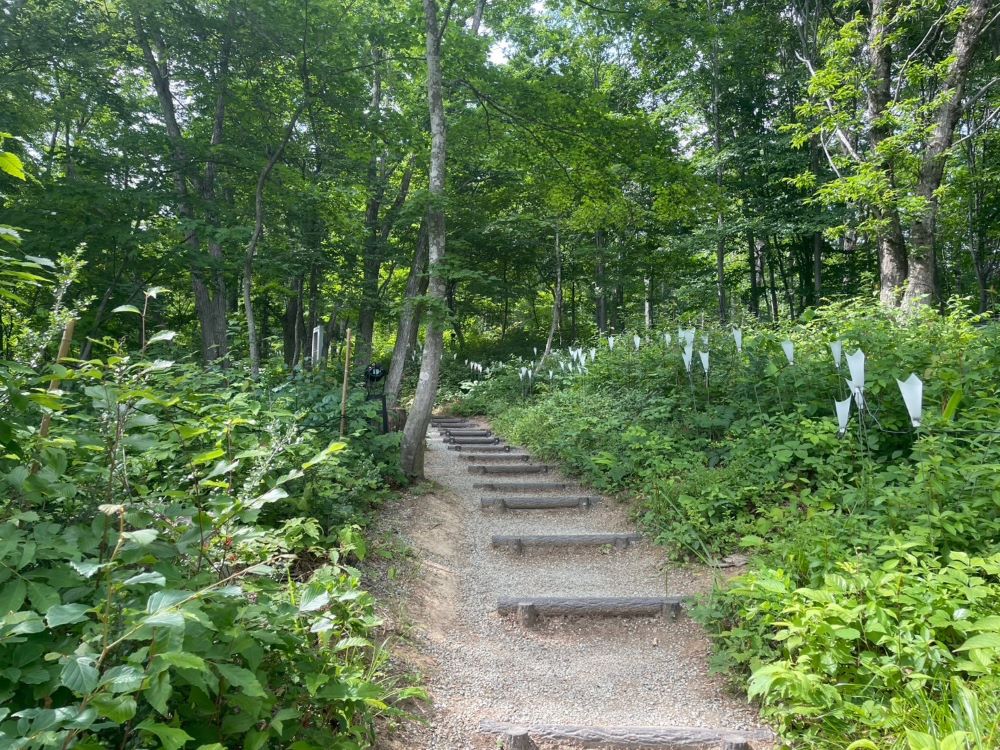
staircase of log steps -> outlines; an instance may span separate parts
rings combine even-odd
[[[483,478],[472,486],[484,493],[479,502],[483,512],[521,512],[558,510],[585,512],[601,501],[600,497],[584,493],[577,484],[548,477],[557,467],[534,462],[530,455],[505,443],[488,428],[463,417],[433,416],[431,424],[439,433],[448,450],[461,452],[459,457],[468,464],[468,471]],[[773,738],[765,732],[732,731],[689,727],[611,727],[564,725],[517,725],[483,720],[480,730],[498,736],[498,746],[507,750],[536,750],[536,741],[576,747],[641,748],[652,750],[753,750],[755,740],[769,747]],[[686,599],[681,596],[643,597],[567,597],[535,596],[526,591],[521,596],[497,598],[496,607],[498,615],[515,617],[522,627],[530,628],[549,617],[681,617]],[[622,550],[641,538],[636,533],[607,533],[595,528],[594,533],[579,534],[493,535],[490,545],[520,555],[527,548],[554,550],[572,548],[599,548],[609,546]]]

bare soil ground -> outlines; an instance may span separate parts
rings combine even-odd
[[[619,619],[551,618],[530,629],[495,613],[498,596],[657,596],[706,592],[718,570],[668,564],[658,548],[642,541],[624,550],[589,548],[515,552],[490,547],[492,534],[547,534],[633,531],[624,508],[608,500],[589,511],[570,510],[496,512],[479,507],[484,491],[471,487],[483,477],[472,474],[458,452],[449,451],[432,427],[425,464],[427,482],[385,511],[380,531],[382,544],[401,553],[382,561],[371,584],[386,606],[387,631],[395,637],[394,651],[402,669],[418,674],[429,690],[433,704],[416,707],[421,720],[389,728],[382,750],[422,748],[446,750],[498,748],[498,739],[478,731],[482,720],[528,725],[547,724],[599,726],[680,726],[752,731],[762,728],[755,713],[747,703],[727,692],[720,678],[708,675],[709,642],[700,627],[688,617]],[[571,744],[549,744],[546,748],[567,747]],[[558,479],[550,473],[543,481]]]

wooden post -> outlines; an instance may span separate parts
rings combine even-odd
[[[57,354],[56,363],[60,362],[68,356],[75,328],[76,318],[70,318],[66,324]],[[47,413],[43,417],[39,430],[39,435],[43,438],[47,437],[50,427],[52,413]],[[51,392],[58,389],[61,381],[57,378],[50,381],[47,391]]]
[[[351,357],[351,328],[346,329],[346,337],[344,359],[344,369],[342,391],[341,422],[340,423],[340,437],[342,438],[346,435],[347,417],[346,413],[347,407],[347,403]]]
[[[527,730],[521,729],[515,729],[506,733],[503,738],[503,744],[502,746],[504,750],[537,750],[537,746],[531,739]]]

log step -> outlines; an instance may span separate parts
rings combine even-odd
[[[641,748],[651,750],[751,750],[751,742],[774,743],[775,737],[769,730],[729,730],[694,727],[595,727],[571,725],[520,725],[484,720],[480,724],[480,732],[505,737],[526,737],[545,743],[569,744],[590,748]]]
[[[493,453],[485,453],[466,451],[461,455],[457,457],[462,460],[470,462],[494,462],[498,463],[505,462],[521,461],[526,462],[530,461],[532,457],[528,454],[507,452]]]
[[[556,467],[545,464],[523,465],[506,465],[498,464],[494,465],[484,464],[474,464],[467,467],[470,473],[497,474],[502,474],[506,475],[515,474],[543,474]]]
[[[546,510],[568,508],[577,508],[584,510],[591,508],[600,498],[589,496],[543,496],[539,497],[523,496],[511,496],[507,497],[480,497],[481,508],[495,508],[500,511],[511,510]]]
[[[435,426],[440,426],[471,425],[475,425],[470,420],[463,418],[432,418],[431,424]]]
[[[501,439],[494,437],[444,437],[444,443],[451,443],[461,445],[480,445],[499,444]]]
[[[575,489],[577,485],[566,482],[484,482],[482,483],[474,483],[473,488],[494,492],[517,491],[550,491]]]
[[[611,546],[619,550],[627,548],[632,542],[638,542],[641,538],[640,534],[618,533],[607,534],[577,534],[555,535],[494,535],[490,543],[494,548],[505,547],[520,554],[527,547]]]
[[[493,434],[489,430],[477,428],[463,428],[461,429],[447,429],[443,430],[444,435],[450,437],[493,437]]]
[[[452,443],[447,444],[448,449],[454,451],[466,451],[470,453],[505,452],[509,452],[513,449],[508,445],[497,444],[489,445],[478,444],[468,445]]]
[[[629,617],[651,617],[666,615],[673,619],[680,613],[683,600],[679,595],[666,597],[509,597],[497,599],[497,612],[501,615],[517,614],[522,625],[530,626],[543,616]]]

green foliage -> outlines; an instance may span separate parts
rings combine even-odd
[[[358,524],[386,493],[386,450],[367,430],[368,415],[351,405],[352,434],[342,442],[316,414],[320,379],[274,388],[233,379],[226,373],[171,361],[172,336],[151,335],[145,352],[129,353],[112,340],[99,342],[103,357],[37,368],[29,359],[0,366],[0,486],[0,748],[90,747],[230,747],[363,748],[371,745],[376,716],[400,712],[395,705],[422,692],[399,683],[386,669],[387,651],[376,640],[381,622],[354,566],[368,552]],[[61,380],[58,391],[46,388],[53,377]],[[48,435],[36,426],[51,419]]]
[[[547,457],[558,458],[595,487],[632,498],[639,522],[677,557],[711,560],[740,549],[754,554],[754,566],[701,603],[696,611],[715,641],[714,665],[742,683],[789,739],[798,738],[808,747],[843,747],[856,737],[867,737],[878,747],[924,747],[922,735],[965,737],[970,728],[995,738],[994,720],[932,710],[935,705],[992,699],[987,687],[1000,679],[996,610],[1000,604],[1000,494],[995,471],[1000,455],[996,429],[1000,406],[992,380],[1000,355],[997,329],[955,308],[945,317],[924,313],[904,319],[856,303],[826,306],[779,330],[743,328],[743,355],[738,354],[729,332],[709,327],[697,333],[696,348],[712,351],[708,379],[696,361],[688,377],[676,341],[665,346],[662,334],[646,335],[636,351],[630,334],[618,337],[613,351],[605,340],[584,375],[567,373],[563,351],[541,366],[560,374],[539,379],[529,394],[522,386],[518,359],[491,366],[491,376],[464,396],[459,409],[491,415],[495,429]],[[861,420],[855,410],[846,436],[839,437],[832,402],[847,394],[826,344],[842,339],[845,353],[860,347],[867,355],[867,411]],[[913,371],[924,380],[924,420],[920,430],[912,429],[894,380]],[[794,364],[789,364],[780,344],[786,339],[794,343]]]

